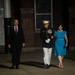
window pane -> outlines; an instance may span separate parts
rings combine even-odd
[[[51,13],[51,0],[36,0],[36,13]]]
[[[37,15],[36,18],[37,16],[36,21],[36,28],[39,29],[43,26],[43,20],[47,20],[51,21],[51,15]],[[50,23],[51,25],[51,22]]]

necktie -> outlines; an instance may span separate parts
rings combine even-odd
[[[17,27],[16,25],[15,27],[15,32],[17,33],[18,32]]]

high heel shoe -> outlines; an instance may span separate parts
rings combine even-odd
[[[62,66],[64,65],[59,63],[58,67],[61,68],[65,68]]]
[[[60,62],[58,66],[60,69],[61,65]]]
[[[64,68],[63,64],[61,64],[61,68]]]

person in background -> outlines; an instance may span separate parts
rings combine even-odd
[[[51,29],[49,22],[51,21],[45,20],[43,22],[43,28],[41,28],[40,34],[42,42],[43,52],[44,52],[44,56],[43,61],[44,59],[45,68],[49,68],[51,63],[51,58],[53,45],[53,41],[54,35],[52,27]]]
[[[11,48],[12,52],[12,67],[11,65],[10,69],[15,69],[13,68],[19,69],[20,59],[21,52],[22,50],[22,46],[25,46],[25,39],[22,28],[20,26],[19,28],[19,23],[18,19],[14,19],[13,25],[10,30],[10,37],[8,47]]]
[[[55,38],[56,40],[55,41],[54,54],[54,55],[58,57],[59,62],[58,67],[63,68],[64,67],[63,64],[63,59],[66,54],[66,48],[68,45],[68,41],[67,32],[63,30],[63,27],[61,23],[58,27],[58,30],[56,31],[54,31]]]

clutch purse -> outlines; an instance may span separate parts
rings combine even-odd
[[[67,47],[64,45],[63,48],[64,49]]]

